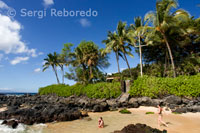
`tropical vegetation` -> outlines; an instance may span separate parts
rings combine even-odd
[[[60,54],[55,52],[47,55],[47,58],[45,58],[44,71],[51,66],[55,74],[57,83],[60,84],[60,80],[58,76],[57,68],[59,67],[62,73],[62,84],[65,84],[64,77],[79,83],[73,86],[62,85],[55,85],[45,88],[40,88],[40,94],[55,93],[59,95],[68,96],[74,94],[78,95],[82,94],[91,97],[114,97],[120,94],[117,90],[120,90],[120,83],[117,82],[113,83],[106,83],[106,78],[109,77],[104,71],[110,64],[108,60],[110,52],[114,52],[117,64],[118,72],[111,75],[113,77],[120,77],[120,81],[128,79],[134,80],[130,92],[130,96],[140,96],[159,97],[163,95],[172,94],[179,96],[195,97],[200,96],[199,76],[200,68],[200,18],[195,18],[187,11],[182,9],[178,9],[178,2],[175,0],[157,0],[155,8],[155,11],[149,11],[144,17],[138,16],[135,17],[133,23],[129,25],[125,22],[119,21],[115,31],[108,31],[107,37],[101,42],[105,44],[105,48],[101,49],[92,41],[82,41],[75,47],[75,45],[70,43],[65,44]],[[134,68],[130,66],[130,61],[134,62],[134,51],[140,56],[140,63]],[[127,69],[120,72],[120,57],[127,65]],[[112,88],[106,88],[110,87],[114,84],[116,94],[110,94]],[[127,59],[128,56],[133,57],[132,61]]]

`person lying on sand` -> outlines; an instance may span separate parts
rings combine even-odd
[[[98,125],[99,123],[98,127],[100,128],[104,128],[104,122],[102,117],[100,117],[98,121]]]
[[[160,129],[161,124],[165,125],[167,127],[169,126],[162,120],[163,114],[164,111],[162,107],[159,106],[161,105],[157,105],[158,109],[158,125]]]

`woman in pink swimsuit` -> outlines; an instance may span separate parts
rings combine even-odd
[[[157,105],[158,109],[158,126],[160,127],[161,124],[165,125],[167,127],[169,126],[162,120],[163,114],[162,115],[163,111],[163,109],[159,106],[161,105]]]

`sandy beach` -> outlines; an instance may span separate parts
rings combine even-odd
[[[131,114],[121,114],[117,111],[112,112],[94,113],[89,113],[89,115],[92,120],[88,122],[87,118],[85,119],[68,122],[51,123],[47,124],[47,127],[42,131],[45,133],[95,133],[110,133],[114,131],[115,130],[120,130],[125,126],[129,124],[134,124],[139,123],[146,124],[152,127],[157,128],[158,128],[157,121],[157,114],[152,114],[146,115],[145,113],[150,111],[151,112],[156,112],[157,110],[156,108],[152,107],[141,107],[137,109],[128,109],[133,113]],[[161,126],[161,130],[165,129],[170,133],[199,133],[200,131],[200,113],[195,113],[177,114],[173,114],[169,111],[170,112],[166,111],[166,112],[163,119],[165,122],[169,123],[169,127],[165,127]],[[98,117],[102,116],[105,122],[105,128],[101,129],[100,130],[97,126],[98,122]]]

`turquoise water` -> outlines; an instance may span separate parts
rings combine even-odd
[[[34,95],[38,93],[32,93],[18,92],[0,92],[0,95],[18,95],[16,96],[25,95]]]

